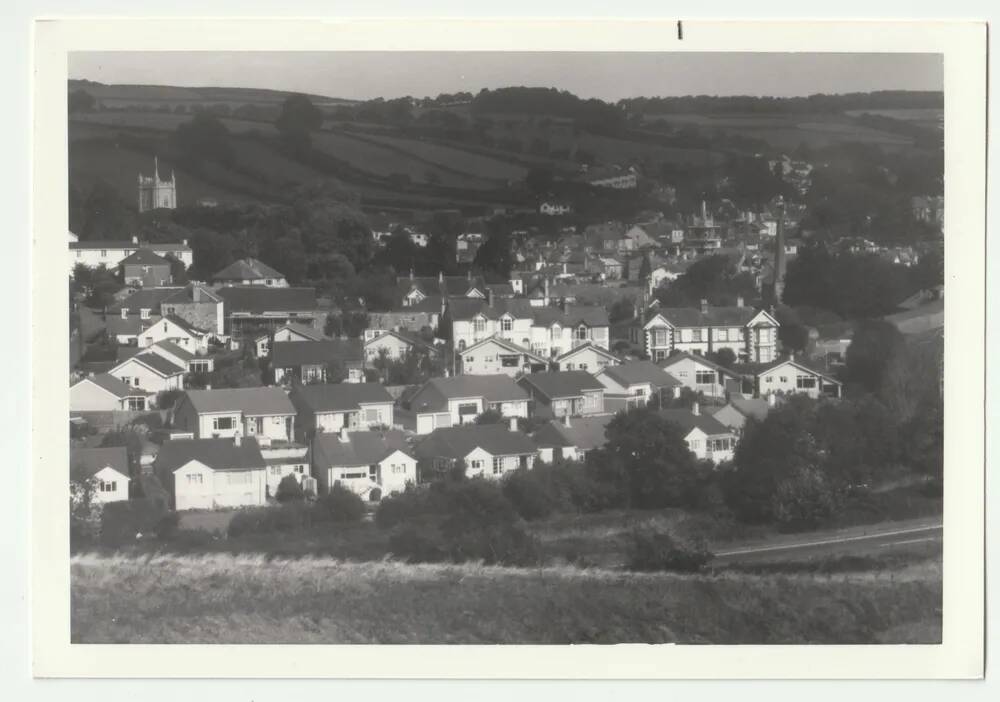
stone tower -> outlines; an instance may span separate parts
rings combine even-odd
[[[786,272],[786,262],[784,228],[785,211],[785,207],[783,199],[779,199],[778,206],[778,217],[775,242],[774,277],[773,297],[776,304],[780,304],[782,301]]]
[[[158,171],[158,159],[154,156],[154,175],[147,178],[140,173],[138,177],[138,207],[140,213],[156,209],[176,209],[176,184],[175,175],[172,170],[170,180],[161,180]]]

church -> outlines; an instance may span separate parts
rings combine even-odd
[[[150,177],[143,176],[140,172],[138,176],[138,208],[140,213],[156,209],[176,209],[176,179],[172,170],[170,180],[161,180],[158,171],[158,159],[154,156],[154,174]]]

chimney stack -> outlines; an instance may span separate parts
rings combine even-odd
[[[696,400],[692,405],[691,411],[694,416],[700,416],[700,408],[699,404]]]
[[[494,293],[492,287],[487,287],[487,304],[491,309],[494,305]]]
[[[744,307],[744,299],[742,296],[738,296],[736,301],[736,305],[739,309],[740,308]]]
[[[707,299],[701,299],[700,304],[700,309],[702,314],[707,314],[709,305]]]
[[[571,418],[569,413],[567,411],[567,413],[563,415],[563,422],[562,422],[565,427],[570,428],[571,426]]]
[[[509,417],[509,429],[512,433],[518,431],[518,426],[517,417]]]
[[[239,431],[238,431],[234,434],[233,441],[235,446],[239,447],[241,444],[241,435]]]
[[[135,236],[135,234],[132,238],[132,243],[138,245],[139,241],[138,236]]]
[[[349,438],[348,431],[346,427],[341,427],[339,434],[339,440],[342,442],[349,442]]]

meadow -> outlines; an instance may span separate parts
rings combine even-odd
[[[71,558],[71,634],[73,643],[341,643],[415,644],[420,643],[518,644],[625,643],[797,644],[932,643],[940,641],[941,575],[939,566],[929,563],[907,566],[891,574],[785,575],[726,574],[708,575],[641,574],[566,566],[535,568],[488,567],[480,564],[412,565],[389,561],[357,563],[324,558],[288,560],[233,555],[132,557],[82,554]]]

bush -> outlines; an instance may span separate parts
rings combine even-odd
[[[175,389],[162,391],[156,395],[156,407],[163,409],[170,409],[174,406],[178,399],[184,395],[184,391]],[[154,429],[159,427],[150,427]]]
[[[154,529],[155,536],[159,539],[164,540],[169,540],[175,537],[179,528],[179,515],[175,512],[168,512],[158,521]]]
[[[134,499],[125,501],[111,502],[103,506],[101,517],[101,542],[107,545],[120,545],[135,541],[138,535],[155,534],[162,519],[167,513],[159,501],[144,499]]]
[[[429,503],[434,497],[428,486],[420,487],[411,484],[401,493],[383,498],[376,509],[375,516],[375,524],[382,529],[391,529],[401,524],[417,520],[420,516],[430,514],[435,510]]]
[[[841,505],[838,493],[819,469],[814,467],[800,467],[787,479],[779,483],[772,498],[772,511],[779,526],[789,530],[804,530],[814,528],[824,521],[834,516],[840,511]]]
[[[319,498],[314,508],[316,515],[317,521],[327,520],[329,521],[343,523],[360,521],[366,512],[365,504],[361,498],[350,490],[339,485],[334,485],[327,494]]]
[[[713,554],[706,548],[703,542],[684,539],[668,533],[659,533],[647,530],[637,530],[632,533],[630,556],[628,564],[628,570],[645,572],[657,571],[696,572],[700,570],[713,558]]]
[[[294,474],[288,474],[282,478],[277,487],[275,493],[275,499],[279,502],[284,502],[301,501],[305,498],[305,494],[299,481]]]

